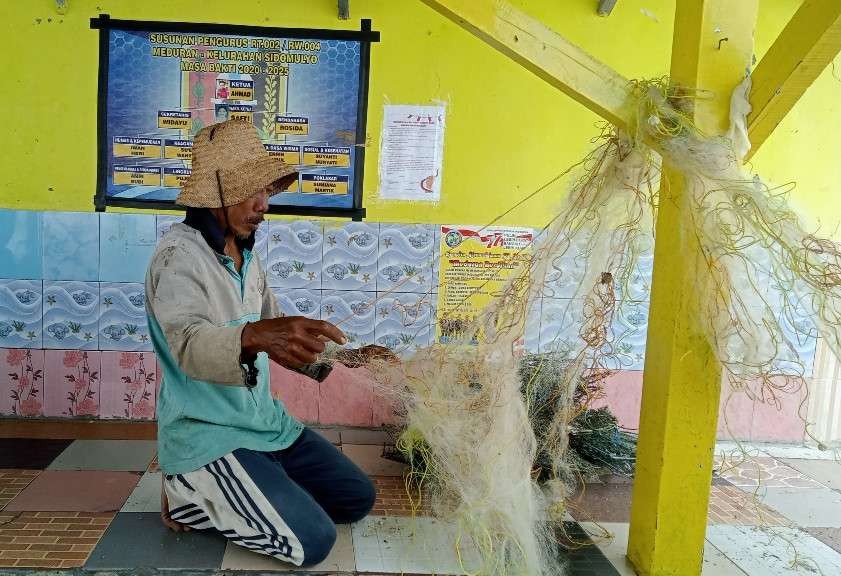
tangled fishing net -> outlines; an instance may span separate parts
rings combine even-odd
[[[633,467],[634,438],[623,433],[607,410],[593,410],[606,377],[621,366],[621,348],[613,329],[614,314],[630,293],[630,285],[641,259],[651,257],[661,181],[667,191],[668,178],[684,178],[684,193],[666,200],[680,203],[682,236],[672,249],[700,255],[705,270],[694,289],[706,339],[720,362],[731,385],[760,402],[778,403],[781,394],[798,390],[804,384],[804,368],[798,357],[797,337],[823,335],[836,355],[841,354],[841,254],[836,244],[807,233],[785,201],[787,189],[772,188],[746,173],[740,161],[746,151],[744,124],[746,85],[734,94],[734,128],[727,137],[707,137],[692,124],[690,111],[697,95],[670,88],[666,81],[635,82],[636,121],[627,134],[607,127],[581,163],[556,215],[536,239],[534,250],[491,303],[469,323],[449,332],[451,343],[421,348],[400,364],[378,363],[371,368],[378,391],[400,405],[407,426],[396,444],[412,464],[407,483],[417,497],[430,497],[434,514],[457,525],[460,536],[456,548],[477,550],[482,564],[464,569],[476,574],[560,574],[563,570],[556,553],[567,498],[582,475],[582,462],[602,463],[617,472],[630,473]],[[557,338],[536,355],[523,356],[518,348],[531,306],[567,274],[570,261],[587,262],[572,295],[578,339]],[[813,327],[794,319],[812,317]]]

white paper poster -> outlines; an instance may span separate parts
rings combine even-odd
[[[439,201],[441,184],[445,119],[445,106],[385,105],[384,112],[380,156],[380,183],[379,192],[380,198],[390,200]]]

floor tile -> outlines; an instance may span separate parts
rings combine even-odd
[[[821,450],[815,447],[791,445],[757,444],[755,447],[770,456],[780,459],[786,458],[795,459],[826,460],[837,460],[841,459],[841,451],[837,448],[833,449]]]
[[[764,504],[778,511],[801,527],[841,527],[841,493],[827,488],[798,489],[788,488],[767,488],[764,492],[762,500]]]
[[[41,470],[46,468],[74,441],[70,440],[56,439],[0,438],[0,469],[28,469]]]
[[[577,522],[565,521],[562,529],[558,531],[557,537],[561,546],[559,560],[564,564],[565,574],[572,576],[620,576],[620,573],[597,546],[593,542],[585,530]]]
[[[580,521],[586,521],[623,523],[630,521],[630,513],[632,485],[628,484],[587,484],[585,489],[571,499],[568,503],[568,507],[572,516]]]
[[[841,528],[813,527],[808,528],[803,528],[803,530],[807,532],[836,551],[841,553]]]
[[[841,574],[841,555],[803,531],[792,528],[777,527],[764,529],[756,527],[740,526],[710,526],[707,531],[707,539],[749,576],[791,576],[791,574]]]
[[[113,513],[23,511],[14,513],[0,513],[0,567],[14,566],[18,568],[74,568],[83,565],[85,561],[113,518]]]
[[[355,560],[350,525],[338,525],[337,530],[337,540],[329,555],[322,563],[306,568],[301,568],[272,557],[254,552],[238,545],[228,542],[221,567],[222,570],[274,571],[319,572],[353,572],[355,568]]]
[[[321,435],[333,444],[337,445],[341,444],[340,430],[334,429],[312,428],[313,430]]]
[[[24,489],[40,474],[40,470],[0,469],[0,511],[15,497]]]
[[[790,467],[830,488],[837,490],[841,490],[841,462],[824,460],[786,459],[781,460]]]
[[[761,499],[751,492],[747,492],[732,485],[715,485],[711,487],[708,511],[708,524],[773,525],[779,526],[792,524],[789,520],[777,512],[761,503]]]
[[[478,556],[475,549],[463,546],[462,553],[463,569],[453,544],[457,535],[455,528],[432,518],[420,517],[414,518],[368,517],[352,526],[353,544],[356,557],[356,570],[360,572],[434,574],[461,574],[478,566]]]
[[[391,516],[395,517],[418,516],[431,516],[431,506],[429,494],[414,487],[407,489],[404,479],[399,476],[372,476],[371,479],[375,484],[377,495],[376,501],[370,515],[375,516]]]
[[[5,511],[59,511],[104,512],[116,511],[120,509],[139,481],[139,475],[129,472],[83,471],[46,470],[35,479],[16,497],[7,505]]]
[[[383,450],[382,446],[373,446],[342,444],[342,452],[355,462],[359,467],[369,475],[386,476],[400,476],[405,469],[405,465],[382,457]]]
[[[705,539],[704,555],[702,569],[702,576],[746,576],[746,573],[741,569],[729,558],[720,550],[709,541]]]
[[[393,444],[393,441],[386,431],[363,429],[345,429],[341,431],[341,442],[344,444],[367,445],[374,445],[381,446],[385,444]]]
[[[159,513],[161,509],[161,498],[162,476],[161,472],[146,472],[142,477],[122,508],[120,512],[154,512]]]
[[[786,487],[799,488],[814,488],[821,487],[821,484],[780,461],[770,457],[751,457],[746,460],[740,454],[733,457],[727,457],[722,462],[717,455],[715,467],[718,474],[737,487],[754,488],[758,486],[770,488],[782,488]]]
[[[188,533],[176,533],[169,530],[162,524],[159,513],[121,513],[116,516],[98,545],[94,550],[85,566],[86,569],[136,569],[140,568],[214,570],[220,567],[227,542],[224,537],[215,532],[192,531]]]
[[[96,470],[144,472],[155,455],[157,447],[157,441],[123,440],[76,440],[49,466],[49,470]]]

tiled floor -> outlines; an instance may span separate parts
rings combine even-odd
[[[161,474],[157,466],[154,443],[123,441],[0,440],[0,575],[7,569],[77,568],[84,574],[125,570],[176,575],[194,571],[267,573],[302,570],[234,545],[215,533],[199,532],[176,534],[165,530],[159,519]],[[721,457],[711,489],[703,572],[705,576],[755,576],[790,574],[795,567],[804,573],[841,574],[841,465],[808,448],[765,446],[751,447],[752,458],[746,462]],[[379,497],[370,516],[353,526],[339,526],[336,546],[324,563],[304,571],[315,573],[376,574],[421,573],[456,574],[472,571],[479,565],[479,556],[467,541],[457,555],[452,543],[455,528],[432,518],[429,498],[416,490],[408,491],[402,476],[402,466],[382,456],[389,436],[379,431],[327,429],[320,431],[373,477]],[[606,478],[603,484],[589,484],[570,501],[570,521],[565,523],[558,562],[564,565],[567,575],[633,575],[626,554],[633,484],[626,478]]]

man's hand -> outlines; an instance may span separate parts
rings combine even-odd
[[[341,345],[347,341],[343,333],[335,326],[329,322],[298,317],[282,317],[280,318],[266,319],[247,324],[242,333],[242,352],[244,357],[252,357],[259,352],[266,352],[272,360],[284,367],[296,369],[316,361],[317,355],[325,351],[325,341],[330,340]]]
[[[190,526],[172,520],[169,512],[168,499],[163,484],[163,474],[162,476],[161,499],[161,518],[164,525],[168,528],[176,532],[187,532],[191,530]]]
[[[389,349],[381,346],[370,345],[357,349],[341,351],[337,357],[337,361],[350,368],[354,368],[366,365],[374,361],[382,361],[386,362],[399,363],[399,358]]]

